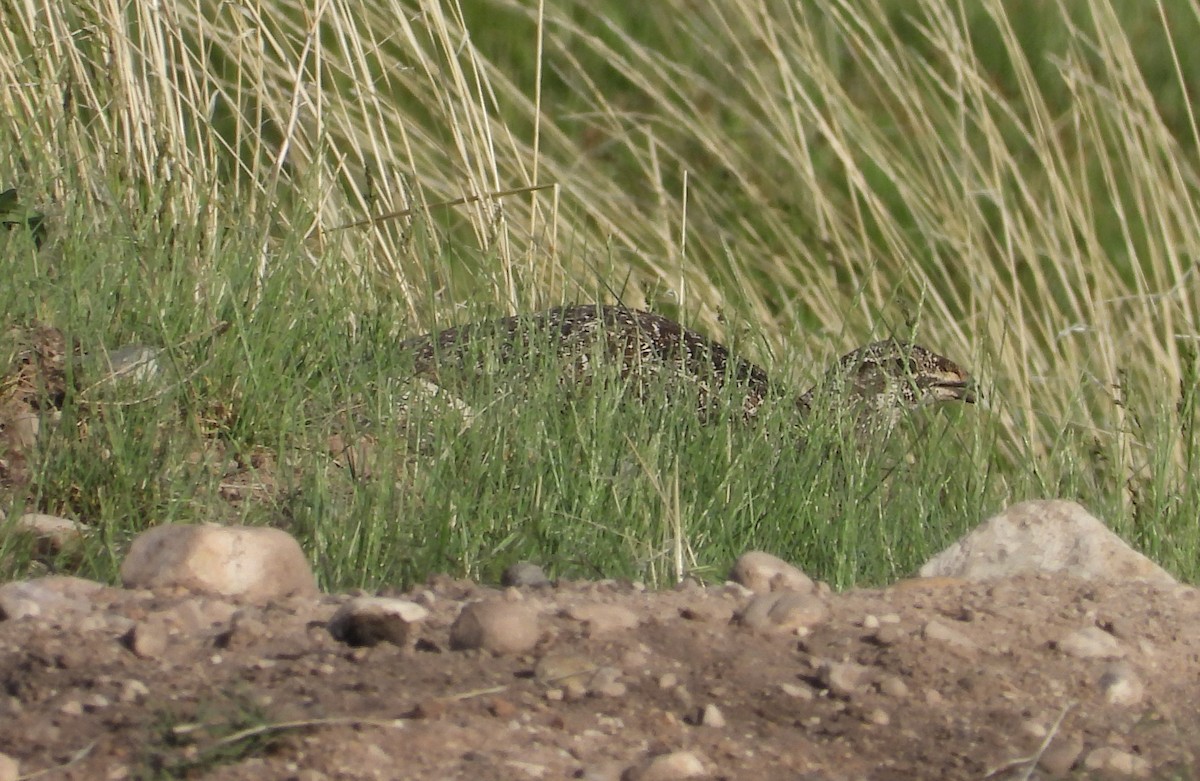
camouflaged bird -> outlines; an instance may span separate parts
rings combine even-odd
[[[740,395],[745,416],[754,417],[769,398],[789,397],[803,417],[816,412],[851,412],[863,423],[894,422],[904,411],[947,401],[975,402],[973,379],[953,361],[920,346],[889,339],[869,344],[840,358],[818,385],[797,397],[775,386],[761,367],[731,354],[724,345],[661,315],[620,306],[579,305],[454,327],[401,342],[400,348],[413,354],[415,374],[441,385],[449,375],[474,375],[547,351],[557,360],[568,384],[588,383],[596,371],[595,360],[613,361],[624,379],[635,383],[642,393],[656,381],[681,381],[696,389],[703,412],[713,395],[732,384]]]

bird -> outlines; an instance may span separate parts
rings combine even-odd
[[[835,362],[818,384],[798,396],[773,382],[763,368],[731,353],[725,345],[660,314],[619,305],[584,304],[558,307],[530,315],[519,315],[465,324],[405,340],[399,348],[412,356],[414,375],[443,388],[453,376],[470,378],[547,353],[561,373],[560,380],[569,385],[589,384],[600,368],[593,363],[607,360],[623,380],[637,385],[639,395],[680,382],[696,390],[700,412],[708,412],[715,395],[731,384],[740,396],[743,416],[754,419],[769,399],[787,398],[802,418],[823,414],[851,414],[861,430],[893,425],[906,411],[950,401],[976,402],[976,386],[970,374],[950,359],[920,345],[892,339],[873,342],[848,353]]]

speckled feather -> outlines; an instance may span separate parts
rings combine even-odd
[[[874,415],[876,410],[891,418],[904,409],[947,400],[975,401],[971,378],[951,360],[919,346],[891,340],[873,343],[841,357],[822,383],[798,397],[772,385],[764,369],[731,354],[724,345],[661,315],[619,306],[578,305],[450,328],[402,342],[400,348],[412,352],[416,374],[438,381],[449,368],[452,373],[467,370],[468,355],[504,364],[542,346],[556,350],[559,359],[567,362],[572,382],[588,381],[593,357],[604,356],[619,361],[622,377],[639,381],[666,375],[692,384],[699,390],[701,403],[732,381],[743,395],[743,408],[746,416],[754,416],[767,398],[791,396],[802,415],[825,403],[834,408],[856,407]],[[488,353],[480,352],[481,340]]]

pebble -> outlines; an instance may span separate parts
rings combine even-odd
[[[863,693],[870,684],[873,673],[871,668],[852,662],[843,662],[825,661],[819,667],[817,673],[818,680],[833,696],[849,700],[853,695]]]
[[[639,625],[639,616],[631,609],[618,605],[598,603],[573,605],[564,611],[566,617],[583,624],[585,635],[590,637],[620,631],[631,630]]]
[[[965,653],[975,652],[979,650],[979,646],[962,632],[938,620],[929,620],[922,629],[922,636],[926,639],[940,642],[950,649]]]
[[[724,728],[726,725],[726,721],[720,709],[714,704],[710,703],[704,707],[699,720],[703,726],[715,728]]]
[[[0,753],[0,781],[18,781],[21,777],[19,761],[5,753]]]
[[[417,603],[401,599],[382,597],[357,597],[342,605],[328,623],[328,631],[337,640],[356,647],[367,647],[386,642],[401,647],[407,645],[415,627],[428,617],[430,611]]]
[[[153,659],[161,657],[165,653],[168,643],[168,636],[167,629],[160,620],[149,619],[137,623],[125,636],[125,645],[140,659]]]
[[[902,699],[909,696],[909,687],[900,677],[888,675],[880,681],[879,686],[881,693],[897,699]]]
[[[46,554],[58,553],[67,546],[80,540],[83,536],[86,527],[75,521],[51,515],[39,513],[25,513],[19,517],[13,526],[13,531],[30,535],[38,541],[38,548],[41,553]]]
[[[1076,734],[1064,735],[1060,734],[1055,736],[1038,761],[1038,766],[1054,777],[1066,776],[1071,770],[1077,761],[1083,750],[1083,742],[1080,736]]]
[[[539,638],[539,625],[537,613],[526,605],[504,599],[495,598],[467,604],[461,611],[451,627],[449,641],[451,649],[458,650],[483,649],[495,654],[510,654],[527,652],[535,646]]]
[[[1107,703],[1118,706],[1132,706],[1141,702],[1145,693],[1144,684],[1128,662],[1118,662],[1109,666],[1101,676],[1099,680],[1099,685]]]
[[[1126,653],[1116,638],[1098,627],[1090,626],[1069,633],[1055,644],[1057,649],[1067,655],[1079,658],[1122,658]]]
[[[1150,776],[1151,767],[1149,762],[1143,758],[1113,747],[1100,747],[1089,752],[1083,763],[1084,767],[1089,770],[1109,771],[1122,774],[1136,778],[1146,778]]]
[[[740,623],[753,629],[760,630],[770,629],[795,632],[806,631],[827,621],[830,614],[829,608],[825,600],[815,594],[790,591],[777,591],[757,594],[737,616]]]
[[[768,593],[774,591],[793,591],[803,593],[810,593],[816,589],[814,581],[798,568],[769,553],[753,551],[742,554],[735,563],[729,575],[730,580],[747,588],[756,593]]]
[[[632,768],[621,777],[635,781],[672,781],[679,779],[696,778],[706,774],[704,764],[699,755],[690,751],[677,751],[653,757],[639,767]]]

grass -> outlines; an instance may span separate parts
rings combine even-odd
[[[93,388],[73,396],[34,454],[34,480],[9,503],[83,519],[97,530],[76,570],[111,580],[127,540],[147,524],[217,520],[278,524],[299,534],[327,588],[409,582],[435,570],[490,579],[516,558],[536,558],[563,575],[623,575],[665,584],[688,571],[715,578],[745,548],[767,548],[842,586],[898,578],[984,517],[1023,497],[1075,498],[1180,577],[1197,579],[1196,380],[1197,131],[1188,100],[1200,14],[1194,4],[819,1],[784,6],[671,2],[634,11],[619,3],[415,2],[325,3],[304,12],[264,1],[236,6],[204,2],[166,14],[154,4],[16,10],[0,39],[0,98],[11,121],[0,128],[0,188],[17,187],[20,206],[4,201],[0,253],[13,273],[0,295],[6,325],[40,320],[61,327],[89,352],[140,342],[166,347],[165,386]],[[688,412],[641,405],[606,387],[564,404],[551,374],[520,389],[479,388],[473,424],[435,401],[414,400],[396,340],[445,325],[573,301],[618,299],[673,315],[727,341],[799,390],[840,352],[892,333],[921,341],[973,368],[985,388],[985,404],[918,417],[887,442],[868,448],[840,446],[836,432],[812,431],[802,449],[783,409],[756,426],[702,425]],[[0,543],[8,576],[43,567],[11,536]],[[333,433],[363,450],[353,469],[329,451]],[[44,212],[37,248],[27,217]],[[370,216],[403,214],[346,229]]]

